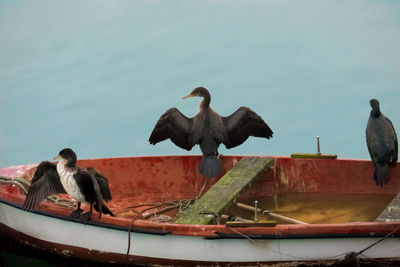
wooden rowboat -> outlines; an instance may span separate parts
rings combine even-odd
[[[399,218],[382,215],[381,220],[323,223],[295,224],[282,222],[265,226],[255,223],[237,227],[220,221],[207,225],[174,223],[176,214],[187,202],[178,200],[195,200],[199,193],[208,191],[220,178],[209,180],[206,185],[199,173],[200,156],[151,156],[143,157],[92,159],[77,161],[80,167],[94,167],[108,178],[113,200],[107,204],[117,217],[103,216],[99,220],[95,212],[86,225],[78,221],[67,221],[71,208],[61,206],[49,201],[44,201],[32,212],[21,210],[26,195],[16,186],[11,184],[0,184],[0,231],[2,235],[48,252],[93,261],[153,265],[250,265],[285,262],[310,262],[342,259],[354,251],[358,257],[364,258],[400,260],[400,223]],[[328,159],[310,159],[283,157],[273,157],[274,165],[254,181],[252,185],[235,200],[251,205],[256,200],[271,199],[282,194],[343,194],[375,196],[387,196],[390,202],[400,190],[400,163],[390,167],[390,180],[384,187],[376,186],[372,178],[373,164],[366,160]],[[32,178],[36,164],[0,168],[0,176]],[[244,156],[221,156],[224,173],[230,170]],[[68,196],[61,197],[68,200]]]

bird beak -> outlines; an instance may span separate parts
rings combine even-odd
[[[183,100],[191,97],[195,97],[197,95],[191,94],[188,95],[182,98]]]
[[[59,155],[55,157],[54,156],[53,160],[60,160],[63,158]]]

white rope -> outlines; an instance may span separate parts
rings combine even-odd
[[[350,252],[346,252],[331,256],[320,258],[303,257],[291,255],[280,251],[280,249],[279,247],[279,251],[277,251],[273,249],[267,247],[266,249],[276,254],[279,254],[282,260],[282,255],[296,259],[303,260],[331,260],[338,257],[347,255]],[[244,234],[235,229],[231,228],[232,227],[227,227],[236,233],[247,239],[256,245],[259,245],[256,240],[252,239]],[[279,241],[279,237],[278,239],[277,237],[278,241]],[[278,237],[277,234],[275,235]]]

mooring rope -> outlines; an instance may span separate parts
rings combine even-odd
[[[144,216],[145,220],[146,219],[157,215],[166,211],[168,211],[172,209],[179,208],[178,213],[178,214],[182,212],[189,207],[192,203],[197,201],[206,187],[207,181],[209,179],[205,179],[205,180],[198,194],[194,198],[175,200],[170,200],[163,202],[149,203],[145,203],[126,207],[128,208],[126,209],[133,208],[145,207],[147,206],[148,207],[144,209],[139,212]],[[165,207],[147,214],[144,214],[144,212],[164,206],[165,205],[169,205]]]
[[[30,186],[30,182],[25,179],[26,178],[20,177],[12,177],[0,176],[0,184],[9,184],[17,186],[26,196],[28,194],[28,190]],[[57,205],[70,208],[74,208],[76,205],[75,201],[68,199],[60,198],[60,197],[56,195],[51,195],[53,196],[49,196],[45,199]]]
[[[282,255],[289,257],[290,257],[301,260],[331,260],[338,257],[344,256],[348,254],[348,252],[346,252],[331,256],[327,257],[320,258],[302,257],[291,255],[280,251],[276,251],[276,250],[269,248],[265,248],[268,250],[272,252],[281,256]],[[227,228],[228,228],[234,232],[247,239],[257,246],[258,245],[259,245],[256,240],[252,239],[248,236],[233,228],[227,226]],[[279,241],[278,235],[276,235],[276,236]]]
[[[357,260],[357,256],[361,254],[363,256],[367,258],[369,258],[363,254],[362,253],[378,244],[386,239],[399,230],[400,230],[400,224],[398,227],[379,240],[377,241],[365,248],[356,253],[354,252],[347,252],[332,256],[321,258],[316,258],[300,257],[281,252],[280,249],[280,245],[279,247],[279,251],[276,251],[270,248],[266,248],[272,252],[282,255],[298,259],[309,260],[325,260],[323,259],[329,260],[342,256],[348,256],[343,260],[348,260],[353,257]],[[252,239],[244,234],[233,228],[228,226],[226,227],[230,229],[234,232],[247,239],[257,245],[259,244],[253,239]],[[279,242],[279,237],[277,233],[276,232],[276,237]]]
[[[382,267],[385,266],[391,267],[392,266],[400,266],[396,263],[395,263],[383,260],[379,260],[372,258],[370,258],[362,254],[359,255],[361,255],[365,258],[364,259],[380,264],[378,266]]]
[[[132,219],[129,224],[128,231],[128,244],[126,256],[127,263],[129,263],[129,256],[131,244],[131,231],[133,222],[137,219]]]
[[[194,198],[181,200],[177,200],[162,202],[153,203],[141,204],[128,207],[129,208],[134,208],[146,206],[149,206],[149,208],[144,209],[141,213],[161,206],[166,204],[170,204],[170,206],[168,206],[156,212],[155,210],[152,214],[145,215],[146,218],[153,216],[157,217],[157,213],[161,213],[168,210],[179,207],[180,212],[188,207],[189,207],[192,201],[197,201],[206,186],[207,182],[208,179],[205,179],[205,181],[197,196]],[[136,218],[135,218],[130,221],[128,229],[128,242],[126,256],[127,263],[129,263],[129,256],[131,245],[131,235],[132,225]]]
[[[227,226],[227,228],[228,228],[234,232],[247,239],[256,245],[258,245],[257,242],[244,234],[231,227]]]
[[[201,196],[202,192],[204,189],[207,183],[208,179],[205,179],[205,182],[204,182],[202,187],[195,199],[196,202],[200,196]]]
[[[5,184],[11,184],[16,186],[26,195],[27,195],[30,184],[25,178],[21,177],[10,177],[0,176],[0,183]]]
[[[369,246],[361,250],[354,255],[357,256],[361,254],[365,251],[373,247],[379,243],[383,241],[390,236],[399,230],[400,230],[400,224],[398,227],[388,234],[379,240],[375,242]]]
[[[382,238],[370,245],[356,253],[357,252],[351,252],[346,255],[345,259],[341,260],[344,261],[356,261],[358,267],[359,265],[359,260],[358,256],[361,255],[366,258],[368,259],[382,264],[382,263],[386,264],[388,266],[398,266],[396,265],[388,265],[390,263],[386,262],[381,262],[377,260],[370,258],[363,254],[362,253],[371,248],[375,246],[389,237],[399,230],[400,230],[400,224],[399,226],[389,233]]]

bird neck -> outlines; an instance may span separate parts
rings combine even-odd
[[[67,169],[71,171],[75,171],[76,167],[75,162],[69,162],[71,161],[64,159],[62,159],[58,162],[57,167],[59,166],[65,168],[63,169]]]
[[[200,104],[200,109],[207,108],[210,106],[211,97],[209,93],[208,92],[204,92],[206,93],[204,94],[202,102]]]
[[[62,181],[65,177],[67,177],[72,174],[75,174],[76,172],[76,167],[69,167],[68,165],[68,161],[64,159],[61,159],[57,164],[57,171],[61,178]]]
[[[381,114],[380,110],[378,109],[372,109],[371,112],[371,116],[372,116],[376,118],[380,116]]]

